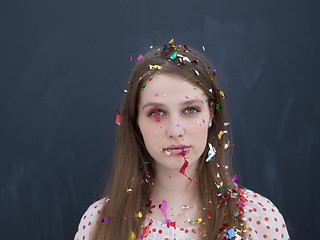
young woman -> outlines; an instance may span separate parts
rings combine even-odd
[[[111,239],[174,239],[179,240],[198,239],[289,239],[283,217],[272,203],[266,198],[235,183],[236,177],[231,174],[228,158],[230,143],[228,131],[229,127],[225,119],[224,94],[218,87],[216,71],[203,55],[185,45],[175,45],[171,41],[161,49],[153,49],[139,59],[131,73],[118,120],[120,125],[117,130],[116,147],[112,171],[106,191],[102,199],[91,205],[81,219],[75,239]]]

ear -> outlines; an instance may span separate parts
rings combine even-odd
[[[215,108],[213,100],[209,105],[210,116],[209,117],[209,122],[212,122],[214,118],[214,110]]]

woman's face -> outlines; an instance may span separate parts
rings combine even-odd
[[[207,138],[209,123],[212,119],[206,97],[203,91],[186,80],[176,76],[160,73],[159,75],[155,74],[151,81],[147,81],[145,87],[141,89],[139,106],[138,107],[138,124],[142,134],[146,148],[155,161],[156,165],[168,168],[175,168],[180,169],[184,162],[184,158],[181,154],[187,147],[190,151],[186,155],[189,165],[196,164],[199,158],[203,152],[207,143]]]

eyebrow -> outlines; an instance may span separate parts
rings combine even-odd
[[[205,103],[202,100],[198,99],[193,99],[191,100],[185,101],[180,104],[181,105],[183,106],[195,104],[196,103],[201,104]],[[165,107],[165,104],[156,102],[148,102],[144,105],[143,105],[142,109],[143,109],[150,106],[163,107]]]

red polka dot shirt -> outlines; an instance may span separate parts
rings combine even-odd
[[[290,240],[284,219],[279,211],[271,201],[264,197],[250,190],[246,189],[244,192],[248,201],[245,202],[244,210],[245,212],[244,216],[248,225],[246,229],[248,235],[247,239],[258,240],[264,239],[271,240]],[[168,226],[159,221],[153,220],[146,237],[143,237],[144,240],[191,240],[204,238],[203,237],[196,224],[186,228],[181,228],[172,226]],[[105,199],[101,199],[90,206],[81,219],[77,232],[75,236],[74,240],[89,240],[91,233],[95,224],[102,224],[100,214],[102,208],[105,203]],[[150,218],[145,219],[145,225],[150,224]]]

